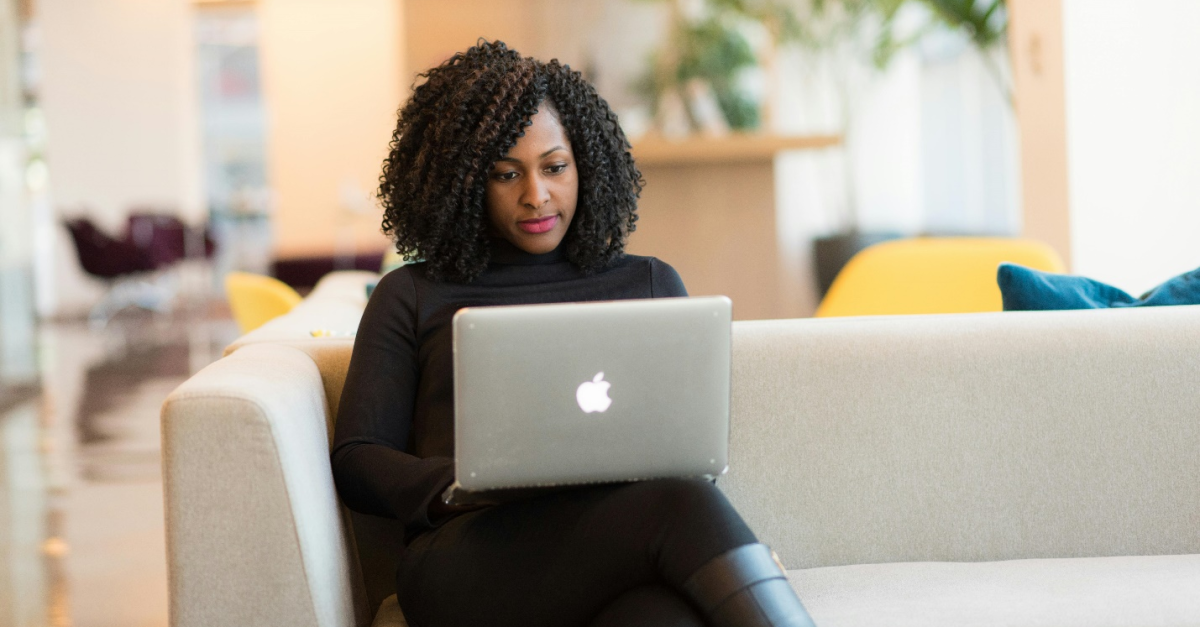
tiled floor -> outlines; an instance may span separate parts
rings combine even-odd
[[[167,625],[166,574],[160,462],[159,408],[166,395],[192,373],[218,357],[223,346],[236,337],[236,328],[226,315],[206,313],[167,316],[130,312],[120,315],[100,331],[82,323],[44,324],[37,332],[37,361],[40,372],[40,391],[33,397],[18,403],[0,403],[0,626],[150,627]]]

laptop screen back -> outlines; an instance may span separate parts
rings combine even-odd
[[[456,458],[458,487],[471,490],[591,483],[679,476],[717,476],[726,469],[729,421],[731,303],[725,296],[478,308],[462,309],[453,320],[456,418]]]

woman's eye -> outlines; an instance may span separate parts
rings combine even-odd
[[[547,171],[552,174],[558,174],[563,172],[567,168],[567,164],[563,163],[561,164],[555,164],[548,167]]]
[[[510,181],[516,178],[517,174],[515,171],[506,171],[502,172],[498,172],[493,174],[493,178],[497,180],[504,181]]]

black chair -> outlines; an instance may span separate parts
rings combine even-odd
[[[147,250],[137,246],[130,241],[116,239],[102,232],[86,217],[66,220],[65,224],[72,237],[80,264],[87,273],[97,278],[108,281],[138,273],[151,271],[157,268]]]
[[[155,273],[175,262],[160,254],[156,255],[152,246],[140,246],[129,238],[118,239],[106,234],[87,218],[73,218],[64,223],[74,243],[80,264],[86,273],[105,282],[109,286],[105,296],[91,308],[89,319],[94,326],[103,326],[119,311],[130,306],[157,311],[168,311],[175,292],[173,285],[164,285],[163,277]]]
[[[191,228],[176,216],[158,212],[136,211],[127,218],[126,240],[145,250],[153,262],[159,267],[171,265],[191,256],[200,257],[201,250],[189,250],[189,245],[203,248],[202,254],[203,258],[211,258],[215,250],[215,242],[206,228]]]

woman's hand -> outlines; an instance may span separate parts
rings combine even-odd
[[[431,500],[427,507],[427,511],[428,517],[431,523],[437,524],[447,519],[458,515],[487,507],[485,504],[449,504],[444,501],[445,489]]]
[[[484,505],[455,505],[447,504],[439,498],[435,498],[428,506],[428,511],[431,521],[435,521],[444,517],[448,517],[482,508]]]

